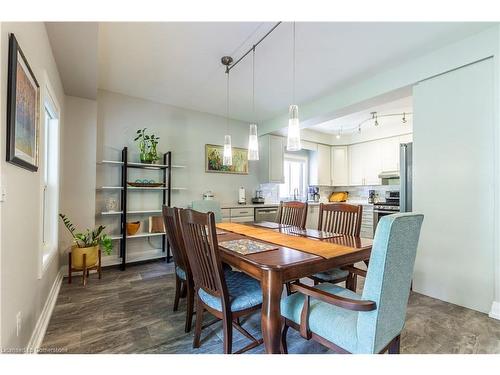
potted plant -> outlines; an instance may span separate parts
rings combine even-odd
[[[136,131],[137,136],[133,141],[138,141],[138,145],[140,154],[140,159],[141,163],[145,163],[149,164],[157,162],[161,158],[158,154],[157,149],[158,142],[160,138],[152,134],[146,134],[146,129],[148,128],[143,128]]]
[[[74,243],[71,254],[71,263],[73,268],[78,269],[82,269],[91,267],[97,264],[99,247],[101,247],[106,255],[110,255],[112,250],[112,241],[110,237],[102,231],[104,231],[105,227],[101,225],[99,227],[92,230],[88,229],[86,231],[78,233],[75,227],[67,217],[65,214],[59,214],[65,226],[73,237]],[[86,254],[86,265],[83,264],[83,255]]]

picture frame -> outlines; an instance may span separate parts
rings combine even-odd
[[[14,35],[10,34],[9,41],[7,102],[6,161],[33,172],[38,171],[39,147],[39,114],[40,88],[37,80],[31,68]]]
[[[233,174],[248,175],[248,150],[243,148],[232,147],[233,158],[233,164],[230,166],[224,166],[222,163],[223,149],[225,148],[221,145],[205,144],[205,172],[210,173],[220,173]]]

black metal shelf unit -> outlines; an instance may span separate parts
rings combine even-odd
[[[149,170],[161,170],[164,187],[162,190],[162,205],[171,206],[171,170],[172,162],[171,150],[163,155],[163,164],[161,165],[136,163],[129,163],[128,158],[128,150],[125,146],[122,151],[121,196],[121,231],[120,246],[121,268],[123,270],[125,269],[127,262],[127,229],[126,231],[127,215],[128,187],[128,168],[137,168]],[[161,235],[162,251],[166,255],[163,257],[158,257],[158,259],[166,259],[169,263],[171,260],[170,248],[165,234]]]

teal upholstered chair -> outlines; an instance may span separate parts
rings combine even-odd
[[[222,221],[222,213],[221,209],[220,204],[218,201],[212,200],[198,200],[192,202],[192,209],[199,212],[205,213],[210,212],[214,212],[216,224]]]
[[[381,353],[387,350],[391,353],[399,353],[399,345],[400,335],[404,325],[416,252],[423,216],[419,214],[406,213],[385,216],[380,221],[376,231],[364,288],[362,296],[350,290],[328,283],[312,287],[298,283],[292,284],[292,291],[298,292],[284,298],[281,303],[281,313],[284,319],[284,326],[282,338],[283,348],[286,353],[286,332],[290,326],[300,331],[301,335],[307,339],[314,339],[335,351],[345,353]]]

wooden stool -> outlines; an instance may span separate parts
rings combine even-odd
[[[82,271],[82,282],[85,287],[87,284],[87,280],[89,276],[91,270],[97,270],[98,274],[98,278],[100,279],[102,278],[101,261],[101,249],[98,249],[98,262],[94,266],[86,267],[86,254],[83,254],[83,269],[72,268],[72,254],[71,249],[68,253],[68,283],[71,284],[72,282],[72,271]]]

